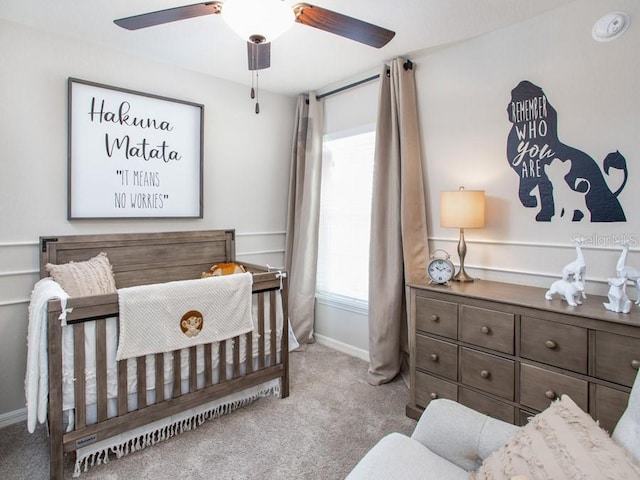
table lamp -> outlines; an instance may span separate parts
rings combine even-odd
[[[464,235],[464,228],[480,228],[484,227],[485,217],[485,192],[480,190],[466,190],[462,186],[457,191],[442,191],[440,197],[440,223],[442,227],[453,228],[460,228],[460,235],[457,249],[460,260],[460,267],[458,272],[454,276],[452,280],[462,282],[471,282],[475,280],[465,272],[464,261],[467,250]]]

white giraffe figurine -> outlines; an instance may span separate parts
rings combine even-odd
[[[637,298],[635,302],[636,305],[640,305],[640,271],[633,267],[625,265],[629,246],[629,242],[625,240],[622,244],[622,251],[617,263],[616,268],[616,272],[618,277],[623,277],[627,279],[633,283],[638,293]]]
[[[584,285],[586,272],[586,264],[581,250],[581,246],[585,240],[578,240],[576,243],[576,260],[564,266],[562,270],[562,279],[566,281],[571,281],[571,280],[579,282]],[[584,299],[586,297],[583,291],[582,295]]]

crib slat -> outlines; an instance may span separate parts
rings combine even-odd
[[[259,334],[258,345],[258,368],[261,369],[265,367],[265,329],[264,306],[264,294],[262,293],[258,293],[258,330]]]
[[[219,357],[219,383],[226,381],[227,377],[226,370],[226,341],[222,341],[218,343]]]
[[[237,378],[240,377],[240,338],[241,337],[237,336],[233,338],[233,378]]]
[[[107,366],[106,353],[107,349],[106,344],[106,320],[103,319],[95,321],[95,345],[96,391],[97,417],[99,422],[103,421],[107,419]]]
[[[205,379],[205,387],[209,386],[213,383],[212,374],[212,344],[208,343],[204,345],[204,357]]]
[[[189,391],[193,392],[197,390],[197,346],[193,346],[189,348]]]
[[[253,360],[252,362],[253,354],[253,335],[251,331],[245,335],[246,343],[245,353],[246,355],[245,361],[246,369],[246,373],[249,374],[253,372]]]
[[[164,356],[163,352],[155,355],[155,384],[156,400],[156,404],[162,403],[164,400]]]
[[[103,421],[107,419],[107,361],[106,330],[106,319],[96,320],[95,336],[96,356],[96,383],[97,405],[97,411],[98,421]]]
[[[277,355],[277,337],[276,314],[276,292],[274,291],[269,292],[270,310],[269,316],[270,322],[270,351],[271,357],[270,366],[276,365]]]
[[[146,392],[146,356],[136,357],[137,365],[137,409],[141,409],[146,407],[147,403]]]
[[[173,351],[173,389],[172,398],[176,398],[181,396],[181,358],[180,351]]]
[[[127,392],[128,389],[127,384],[127,360],[117,361],[117,382],[118,388],[117,392],[118,396],[118,416],[125,415],[128,411]],[[120,324],[119,317],[116,321],[117,338],[119,338],[120,332]]]
[[[125,414],[128,412],[127,391],[127,360],[121,360],[117,362],[118,390],[118,415],[120,416]]]
[[[85,365],[86,361],[85,356],[85,331],[84,324],[74,326],[73,330],[74,344],[73,348],[74,354],[74,370],[75,384],[74,388],[76,416],[75,421],[75,429],[86,427],[86,388]]]

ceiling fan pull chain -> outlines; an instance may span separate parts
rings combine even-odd
[[[260,113],[259,98],[259,75],[258,71],[255,71],[255,86],[256,86],[255,90],[256,94],[256,98],[255,113],[258,114]]]
[[[255,98],[255,91],[254,86],[255,72],[252,71],[251,74],[252,74],[251,76],[252,82],[250,94],[250,98],[253,99]]]

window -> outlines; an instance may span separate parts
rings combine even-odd
[[[317,281],[317,296],[319,300],[359,311],[366,311],[368,300],[368,269],[373,163],[375,144],[375,130],[370,126],[356,132],[352,131],[326,136],[323,141],[323,155]]]

